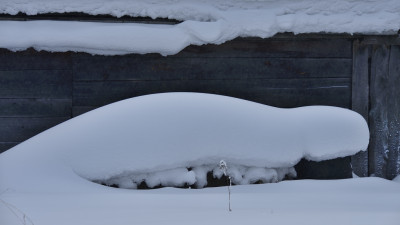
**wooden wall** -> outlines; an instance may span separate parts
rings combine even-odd
[[[94,56],[86,54],[72,54],[73,83],[73,116],[77,115],[85,111],[119,100],[135,96],[161,92],[186,91],[212,93],[242,98],[270,105],[282,107],[294,107],[306,105],[321,104],[350,107],[351,103],[351,76],[352,66],[351,41],[345,40],[290,40],[240,39],[218,46],[211,45],[199,47],[190,46],[182,52],[174,56],[164,57],[157,55],[133,55],[109,57],[105,56]],[[320,51],[328,45],[330,50]]]
[[[363,115],[369,124],[371,134],[370,139],[369,151],[365,153],[360,154],[353,158],[353,161],[358,164],[357,170],[360,175],[365,176],[372,175],[391,179],[400,174],[400,72],[400,38],[370,37],[354,41],[354,61],[353,84],[353,97],[352,101],[353,109]]]
[[[71,59],[70,54],[53,54],[45,52],[38,52],[31,50],[16,53],[12,53],[4,49],[0,51],[0,152],[5,150],[33,136],[42,131],[71,118],[72,94],[72,82]]]
[[[37,52],[32,49],[16,53],[0,48],[0,152],[5,150],[54,125],[93,109],[123,99],[153,93],[183,91],[213,93],[241,98],[278,107],[294,107],[310,105],[328,105],[354,109],[366,117],[375,128],[379,122],[388,118],[378,117],[387,114],[381,113],[384,108],[390,111],[398,110],[397,106],[387,107],[387,103],[373,104],[373,108],[369,113],[370,93],[375,93],[386,84],[386,80],[366,90],[364,86],[369,87],[370,79],[380,79],[371,74],[371,68],[376,68],[377,74],[381,74],[380,62],[371,59],[371,55],[380,55],[376,59],[388,60],[390,70],[386,73],[391,77],[399,71],[398,47],[371,47],[371,43],[361,43],[357,38],[350,36],[316,35],[302,35],[298,36],[284,35],[268,39],[250,38],[240,38],[221,45],[189,46],[177,55],[164,57],[157,54],[113,56],[95,56],[83,53],[59,53]],[[371,159],[377,159],[382,155],[369,152],[352,158],[358,174],[367,175],[371,173]],[[386,88],[385,98],[398,99],[392,89]],[[398,157],[399,150],[393,150],[388,153],[392,159]],[[399,163],[392,160],[385,168],[398,166]],[[376,143],[377,139],[370,142],[374,149],[384,144]],[[375,172],[381,170],[374,164],[374,173],[379,176],[388,175]],[[399,78],[391,78],[390,83],[399,81]],[[390,129],[398,131],[395,122]],[[394,114],[388,120],[398,120]],[[397,141],[387,145],[399,146]],[[377,98],[370,101],[381,101]]]

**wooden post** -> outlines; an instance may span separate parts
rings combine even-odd
[[[392,45],[390,50],[389,61],[389,80],[387,113],[388,119],[388,149],[387,155],[385,154],[387,158],[387,170],[385,176],[388,179],[392,179],[400,174],[400,112],[400,45]]]
[[[361,114],[368,123],[369,120],[368,116],[369,108],[369,46],[367,45],[360,44],[359,40],[355,40],[353,44],[353,64],[352,87],[352,110],[353,110]],[[369,175],[368,170],[368,149],[367,151],[361,152],[352,157],[352,166],[353,170],[356,175],[364,177]]]
[[[389,74],[390,47],[383,44],[379,45],[375,45],[372,52],[371,69],[370,102],[371,100],[370,121],[370,127],[371,133],[370,148],[374,151],[371,151],[369,157],[370,168],[370,173],[379,177],[385,177],[388,163],[389,143],[389,135],[390,137],[389,128],[390,124],[389,117],[390,112],[388,111],[389,105],[394,103],[397,100],[392,95],[390,86],[392,86]]]

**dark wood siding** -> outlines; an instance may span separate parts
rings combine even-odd
[[[354,55],[352,91],[352,108],[363,116],[368,121],[370,130],[370,145],[367,153],[361,153],[352,158],[353,167],[358,174],[364,176],[370,175],[392,179],[400,173],[400,88],[400,42],[398,37],[369,37],[354,41]]]
[[[29,50],[15,53],[2,49],[0,53],[0,152],[5,150],[51,127],[71,118],[72,112],[72,80],[71,57],[69,53],[60,53],[38,52],[33,50]]]
[[[370,76],[371,81],[370,90],[370,98],[371,104],[370,117],[370,128],[374,131],[371,136],[370,148],[375,150],[370,155],[371,160],[376,163],[371,163],[370,167],[371,173],[377,176],[392,179],[400,173],[400,120],[400,46],[374,45],[372,49],[371,73]]]
[[[88,110],[126,98],[153,93],[183,91],[212,93],[236,97],[279,107],[295,107],[307,105],[331,105],[349,108],[351,104],[352,41],[347,39],[325,39],[321,40],[313,39],[263,39],[250,38],[239,39],[220,45],[191,46],[174,56],[163,57],[155,54],[142,55],[108,56],[94,56],[87,54],[73,54],[72,59],[74,79],[73,84],[73,116],[77,115]]]

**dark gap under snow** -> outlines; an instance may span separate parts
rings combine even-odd
[[[133,23],[156,24],[167,24],[171,25],[178,24],[184,22],[175,19],[161,18],[141,17],[127,16],[117,17],[110,15],[103,14],[101,15],[91,15],[86,13],[76,12],[70,12],[66,13],[46,13],[34,15],[28,15],[24,13],[19,13],[15,15],[5,14],[0,14],[0,20],[23,21],[45,20],[62,21],[68,21],[91,22],[95,22],[118,23]]]
[[[229,185],[231,179],[232,185],[254,184],[271,183],[275,183],[283,180],[294,179],[296,176],[296,172],[293,167],[285,168],[276,168],[250,167],[238,165],[232,165],[227,169],[226,174],[216,166],[206,165],[203,166],[171,169],[146,173],[125,172],[125,173],[103,180],[93,180],[93,182],[107,186],[118,188],[133,189],[153,189],[165,187],[190,188],[200,188],[225,186]]]

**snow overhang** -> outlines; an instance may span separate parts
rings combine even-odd
[[[81,13],[85,15],[106,15],[117,18],[150,18],[162,21],[168,21],[168,25],[125,23],[102,23],[67,21],[0,21],[0,29],[2,33],[0,40],[0,47],[15,51],[33,47],[38,50],[57,51],[80,51],[89,53],[110,55],[134,53],[159,53],[163,55],[176,54],[188,45],[220,44],[238,37],[257,37],[266,38],[282,32],[291,32],[295,34],[308,33],[314,33],[383,34],[396,34],[400,28],[400,2],[396,0],[377,1],[347,0],[335,1],[335,5],[330,1],[315,1],[311,0],[287,1],[204,1],[180,0],[171,2],[158,0],[148,1],[129,1],[125,0],[113,1],[96,0],[78,1],[35,0],[27,1],[22,0],[16,1],[6,0],[0,7],[0,14],[15,15],[22,13],[29,15],[42,15],[48,13]],[[178,24],[171,24],[171,22],[184,21]]]

